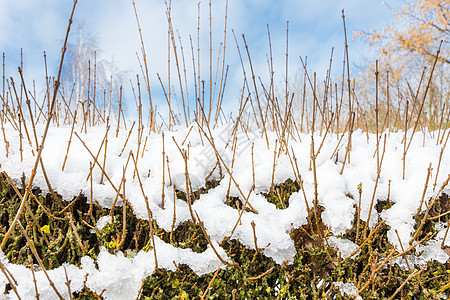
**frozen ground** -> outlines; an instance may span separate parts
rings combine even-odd
[[[394,230],[397,229],[406,250],[414,230],[414,217],[423,194],[428,168],[431,164],[432,170],[425,196],[426,201],[437,194],[450,172],[450,155],[445,148],[439,163],[442,145],[436,145],[438,132],[416,132],[405,159],[405,179],[403,175],[404,132],[380,134],[379,157],[383,157],[380,176],[376,187],[377,176],[376,135],[355,131],[352,136],[352,151],[340,175],[347,144],[347,135],[340,141],[340,137],[329,133],[325,139],[318,133],[314,136],[316,160],[319,204],[324,207],[323,220],[335,236],[329,242],[340,250],[343,257],[350,255],[357,246],[347,240],[337,237],[350,228],[361,187],[361,220],[367,220],[372,199],[389,199],[395,203],[391,208],[381,212],[380,216],[390,227],[388,238],[392,244],[400,246]],[[192,206],[205,226],[207,232],[222,257],[229,260],[218,244],[224,237],[229,236],[238,218],[239,211],[223,203],[230,185],[230,196],[245,197],[258,213],[245,212],[232,237],[251,248],[255,248],[251,223],[254,221],[259,245],[266,246],[263,253],[280,264],[284,262],[292,263],[295,253],[294,244],[289,235],[290,230],[306,223],[307,214],[305,200],[312,206],[314,195],[314,178],[311,166],[311,134],[302,134],[289,137],[289,156],[283,151],[275,160],[274,184],[283,183],[287,178],[295,179],[292,163],[295,156],[303,183],[306,199],[301,191],[291,194],[288,208],[282,210],[267,202],[261,193],[269,191],[274,165],[274,150],[280,148],[276,133],[270,132],[267,139],[258,131],[244,133],[238,129],[234,164],[232,146],[232,124],[211,129],[217,151],[232,174],[236,184],[222,166],[224,177],[220,180],[217,167],[210,178],[221,181],[219,185],[200,197]],[[101,169],[96,165],[93,169],[93,196],[103,207],[110,207],[116,195],[115,187],[120,186],[130,151],[139,159],[136,168],[142,183],[141,190],[132,158],[125,171],[126,185],[126,199],[130,202],[137,217],[144,219],[148,218],[144,195],[148,198],[150,208],[159,226],[170,231],[173,219],[174,184],[180,190],[186,190],[185,163],[180,150],[186,150],[190,180],[194,191],[203,186],[206,178],[214,168],[217,160],[215,151],[196,124],[161,134],[152,134],[143,137],[139,146],[137,130],[133,131],[123,150],[129,131],[122,129],[117,137],[114,129],[109,130],[105,170],[111,181],[101,180]],[[83,257],[81,268],[65,265],[72,291],[80,290],[87,273],[87,286],[98,293],[105,289],[104,299],[135,299],[142,279],[152,274],[154,266],[154,252],[140,252],[129,258],[120,253],[113,255],[102,249],[96,263],[89,257]],[[43,154],[44,165],[53,188],[66,199],[70,199],[82,190],[86,195],[90,195],[90,182],[86,180],[93,158],[77,137],[73,135],[64,172],[62,168],[70,134],[70,127],[50,127]],[[215,271],[218,266],[225,267],[210,248],[199,254],[187,249],[178,249],[154,237],[159,267],[175,270],[174,262],[188,264],[198,275]],[[18,131],[6,124],[5,133],[10,146],[7,158],[4,138],[0,140],[0,168],[18,182],[23,173],[29,178],[35,159],[27,140],[23,139],[22,161]],[[0,251],[0,259],[18,282],[18,291],[24,300],[34,298],[35,294],[31,271],[23,266],[10,264]],[[420,265],[433,258],[444,263],[449,257],[440,247],[446,227],[443,223],[440,230],[427,247],[423,246],[416,252],[425,251],[415,261]],[[104,125],[87,129],[86,134],[79,128],[74,129],[95,156],[107,131]],[[35,271],[40,299],[52,299],[55,295],[42,271]],[[191,218],[187,203],[175,197],[176,225]],[[59,291],[67,293],[63,267],[48,272]],[[46,185],[40,168],[33,184],[45,189]],[[0,291],[4,290],[7,280],[0,272]],[[377,213],[373,208],[369,224],[374,225],[377,219]],[[9,295],[0,295],[0,299],[16,298],[11,290]],[[104,147],[98,159],[103,164]],[[166,205],[162,209],[162,188]],[[411,130],[407,135],[408,143],[412,134]],[[448,185],[442,192],[450,193]],[[450,237],[444,243],[450,246]],[[255,189],[251,191],[254,177]],[[38,126],[38,133],[44,129]],[[170,174],[167,167],[168,157]]]

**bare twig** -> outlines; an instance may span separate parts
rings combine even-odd
[[[53,110],[56,102],[56,98],[58,90],[60,84],[60,80],[62,68],[64,57],[66,51],[66,47],[72,23],[73,16],[76,8],[77,0],[74,0],[74,2],[68,26],[64,43],[61,54],[60,62],[57,77],[54,86],[53,95],[48,114],[48,118],[45,127],[42,137],[40,145],[39,145],[34,166],[31,172],[30,178],[17,213],[7,232],[6,233],[0,246],[0,249],[3,250],[10,235],[16,224],[19,220],[19,218],[22,212],[31,190],[31,187],[37,172],[37,168],[41,157],[45,141],[53,114]]]

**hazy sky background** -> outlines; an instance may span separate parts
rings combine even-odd
[[[344,38],[341,11],[345,9],[350,58],[353,74],[357,73],[368,57],[368,47],[359,40],[352,40],[354,30],[368,31],[372,28],[378,29],[388,24],[392,16],[389,8],[379,0],[328,0],[314,1],[292,0],[247,0],[243,1],[229,0],[226,52],[226,64],[230,66],[225,102],[233,103],[232,99],[238,98],[242,83],[242,71],[236,46],[231,30],[233,28],[240,44],[240,49],[247,62],[241,37],[244,33],[248,44],[255,73],[264,79],[268,76],[267,59],[268,50],[267,23],[270,27],[275,74],[278,81],[284,80],[285,68],[286,21],[289,21],[289,77],[291,81],[301,70],[299,56],[308,57],[308,71],[317,71],[319,77],[324,77],[329,64],[331,50],[334,46],[333,75],[341,74],[344,48]],[[69,0],[0,0],[0,51],[6,54],[7,77],[17,75],[21,47],[24,54],[24,69],[27,80],[41,81],[45,77],[43,51],[46,51],[50,74],[55,76],[62,44],[73,2]],[[94,36],[101,51],[98,58],[112,61],[121,70],[126,72],[127,81],[123,84],[130,86],[128,78],[134,80],[140,72],[136,52],[140,52],[140,42],[133,7],[131,0],[98,0],[94,1],[78,0],[73,29],[82,28],[84,34]],[[162,95],[156,73],[166,82],[167,76],[167,23],[164,0],[136,0],[137,7],[148,58],[152,87],[157,98]],[[196,45],[198,6],[198,1],[172,0],[172,17],[175,30],[179,31],[183,43],[188,75],[189,85],[193,85],[192,74],[192,62],[189,35],[190,33]],[[201,19],[201,70],[203,79],[209,81],[209,37],[208,0],[200,1]],[[213,0],[213,65],[216,65],[219,46],[223,39],[225,0]],[[400,0],[391,0],[388,5],[397,6]],[[178,81],[172,81],[173,86],[178,87]],[[171,76],[177,76],[174,68]]]

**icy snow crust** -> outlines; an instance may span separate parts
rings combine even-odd
[[[271,184],[277,134],[269,131],[267,141],[260,131],[246,132],[237,131],[237,148],[232,169],[233,153],[231,149],[233,124],[227,124],[211,130],[216,148],[245,196],[249,195],[253,182],[253,170],[254,165],[255,190],[250,193],[249,202],[259,213],[245,212],[232,237],[251,249],[255,247],[251,222],[255,223],[259,247],[266,247],[263,253],[278,263],[292,263],[296,250],[289,235],[290,230],[306,223],[307,213],[303,191],[291,194],[288,209],[279,210],[260,194],[268,191]],[[164,134],[164,151],[169,161],[170,175],[165,161],[165,181],[163,186],[163,134],[150,133],[143,150],[144,137],[139,148],[137,131],[133,131],[122,153],[129,131],[122,129],[116,139],[115,130],[111,129],[108,135],[107,157],[105,170],[114,185],[119,187],[130,151],[138,158],[137,169],[153,215],[159,226],[170,231],[173,220],[174,183],[179,190],[186,191],[185,164],[178,147],[187,151],[189,176],[194,191],[205,186],[205,179],[215,167],[217,160],[215,151],[196,124],[189,127],[180,127]],[[402,179],[403,132],[383,134],[380,143],[380,158],[383,151],[383,140],[386,135],[385,152],[374,200],[388,198],[395,203],[390,209],[382,211],[380,216],[391,229],[387,235],[391,243],[399,247],[399,241],[393,230],[397,229],[404,247],[408,248],[414,224],[413,217],[420,203],[430,162],[433,168],[425,198],[434,197],[450,172],[450,156],[447,149],[443,154],[436,186],[433,190],[441,147],[436,145],[436,132],[417,132],[407,153],[405,180]],[[367,220],[377,174],[376,135],[355,131],[352,135],[351,155],[340,175],[347,143],[347,134],[338,146],[339,138],[334,134],[328,134],[316,159],[319,203],[325,208],[321,218],[335,236],[350,228],[358,201],[358,184],[362,186],[361,219]],[[122,254],[112,255],[102,250],[95,265],[91,258],[84,256],[81,268],[66,265],[72,291],[81,289],[84,276],[88,273],[87,286],[98,293],[105,289],[104,299],[123,299],[136,297],[142,279],[154,272],[154,253],[141,251],[131,258],[126,258]],[[43,153],[45,168],[53,188],[68,201],[81,191],[86,195],[90,195],[90,182],[86,180],[93,158],[74,134],[64,172],[62,168],[70,133],[70,127],[50,127]],[[219,168],[215,169],[210,179],[220,180],[220,184],[194,202],[192,207],[202,221],[208,234],[222,257],[229,260],[225,252],[218,244],[224,237],[229,236],[238,219],[239,211],[225,204],[227,191],[230,186],[230,195],[245,200],[223,166],[223,179],[219,174]],[[224,266],[210,248],[200,254],[184,249],[175,248],[155,237],[159,267],[174,270],[174,263],[185,263],[200,275]],[[18,182],[23,172],[29,179],[35,160],[31,146],[23,139],[23,162],[20,158],[19,133],[7,124],[4,130],[11,146],[7,158],[4,140],[0,141],[0,168]],[[290,154],[295,153],[307,200],[311,207],[314,196],[314,178],[310,165],[311,134],[301,134],[289,139]],[[144,197],[131,160],[126,170],[126,199],[130,202],[137,218],[148,219]],[[111,207],[117,192],[106,179],[101,183],[101,169],[96,165],[93,170],[93,196],[103,207]],[[0,258],[19,283],[18,290],[22,297],[35,297],[31,271],[22,266],[11,264],[1,255]],[[79,128],[74,129],[95,156],[107,131],[105,126],[89,127],[86,134]],[[289,178],[295,179],[291,161],[285,152],[275,160],[274,184],[282,183]],[[176,225],[191,219],[187,203],[175,197]],[[42,271],[35,271],[41,299],[50,299],[54,295]],[[63,267],[48,272],[60,292],[66,291]],[[436,255],[427,253],[427,258],[445,262],[449,257],[441,250],[434,247]],[[356,246],[336,238],[333,246],[348,248],[340,253],[347,253]],[[40,168],[33,184],[45,190],[46,184]],[[323,138],[317,132],[314,137],[316,153]],[[369,225],[374,226],[377,219],[377,212],[373,208]],[[0,273],[0,291],[4,289],[6,278]],[[161,208],[163,187],[165,207]],[[104,147],[98,160],[102,163]],[[43,126],[37,126],[38,133],[43,131]],[[408,132],[408,142],[412,133]],[[444,192],[450,192],[447,186]]]

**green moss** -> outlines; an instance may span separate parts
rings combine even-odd
[[[247,248],[234,238],[221,244],[227,254],[239,267],[227,266],[219,271],[213,281],[214,272],[200,276],[184,265],[178,265],[175,271],[160,269],[146,279],[143,284],[140,299],[200,299],[211,282],[211,287],[207,292],[207,299],[348,299],[332,283],[337,281],[355,284],[363,299],[388,299],[406,280],[412,271],[403,270],[396,265],[388,265],[374,273],[373,269],[388,256],[393,246],[388,242],[387,234],[389,227],[385,224],[380,225],[377,231],[362,248],[360,254],[353,258],[344,260],[327,241],[328,229],[321,219],[323,208],[319,206],[311,209],[307,224],[291,230],[291,236],[297,252],[292,264],[277,265],[272,259],[264,255],[264,248],[256,250]],[[20,218],[46,267],[50,269],[59,267],[65,262],[80,266],[80,258],[86,254],[96,259],[101,247],[105,247],[111,254],[121,250],[127,253],[150,248],[150,223],[135,217],[129,204],[125,207],[126,221],[126,230],[123,241],[123,207],[113,208],[113,221],[101,230],[95,229],[96,222],[100,217],[109,215],[110,211],[94,204],[90,216],[88,199],[81,195],[74,197],[73,202],[56,201],[49,195],[43,195],[40,189],[34,189],[33,193],[52,215],[48,215],[32,198],[28,199],[30,210],[36,217],[36,223],[27,211]],[[398,294],[398,299],[439,299],[438,294],[450,295],[450,288],[446,287],[450,281],[450,263],[442,264],[431,261],[419,275],[406,283]],[[179,224],[172,233],[159,228],[157,222],[152,222],[156,235],[166,242],[180,248],[189,248],[196,252],[203,252],[209,245],[199,225],[189,221]],[[4,236],[16,213],[21,200],[2,175],[0,181],[0,240]],[[36,261],[26,245],[26,240],[21,232],[15,229],[7,243],[4,252],[11,262],[28,266]],[[295,182],[289,180],[274,188],[275,194],[264,196],[279,208],[288,205],[289,196],[300,189]],[[443,194],[430,209],[430,216],[438,216],[448,207],[448,196]],[[448,220],[446,215],[439,220],[427,220],[418,239],[435,230],[435,222]],[[74,299],[98,299],[98,295],[86,288],[74,295]],[[356,215],[352,226],[342,237],[356,241]],[[70,213],[77,233],[86,253],[79,244],[66,213]],[[358,244],[361,244],[365,222],[360,220]],[[193,192],[196,197],[218,184],[209,184],[205,190]],[[239,199],[230,197],[229,204],[242,205]],[[385,209],[392,204],[378,201],[379,207]],[[417,223],[423,218],[423,213],[417,217]]]
[[[300,187],[297,182],[290,179],[288,179],[284,182],[274,186],[272,190],[267,193],[261,193],[266,197],[267,201],[273,204],[279,209],[284,209],[289,207],[289,199],[292,193],[300,191]]]
[[[194,252],[201,253],[207,249],[208,243],[201,228],[198,224],[195,224],[191,221],[187,221],[178,225],[176,229],[172,233],[172,240],[170,237],[171,233],[158,228],[157,230],[157,234],[161,239],[167,243],[170,243],[176,247],[185,249],[186,248],[191,248]]]
[[[380,213],[384,210],[391,208],[394,203],[389,199],[385,199],[387,200],[378,200],[375,205],[375,208],[378,213]]]
[[[191,193],[191,203],[194,203],[194,201],[198,200],[202,194],[206,194],[209,190],[218,186],[220,182],[221,181],[214,180],[210,180],[212,181],[208,181],[205,183],[205,187],[203,187]],[[180,199],[187,202],[187,198],[186,193],[180,190],[176,190],[176,197]]]

